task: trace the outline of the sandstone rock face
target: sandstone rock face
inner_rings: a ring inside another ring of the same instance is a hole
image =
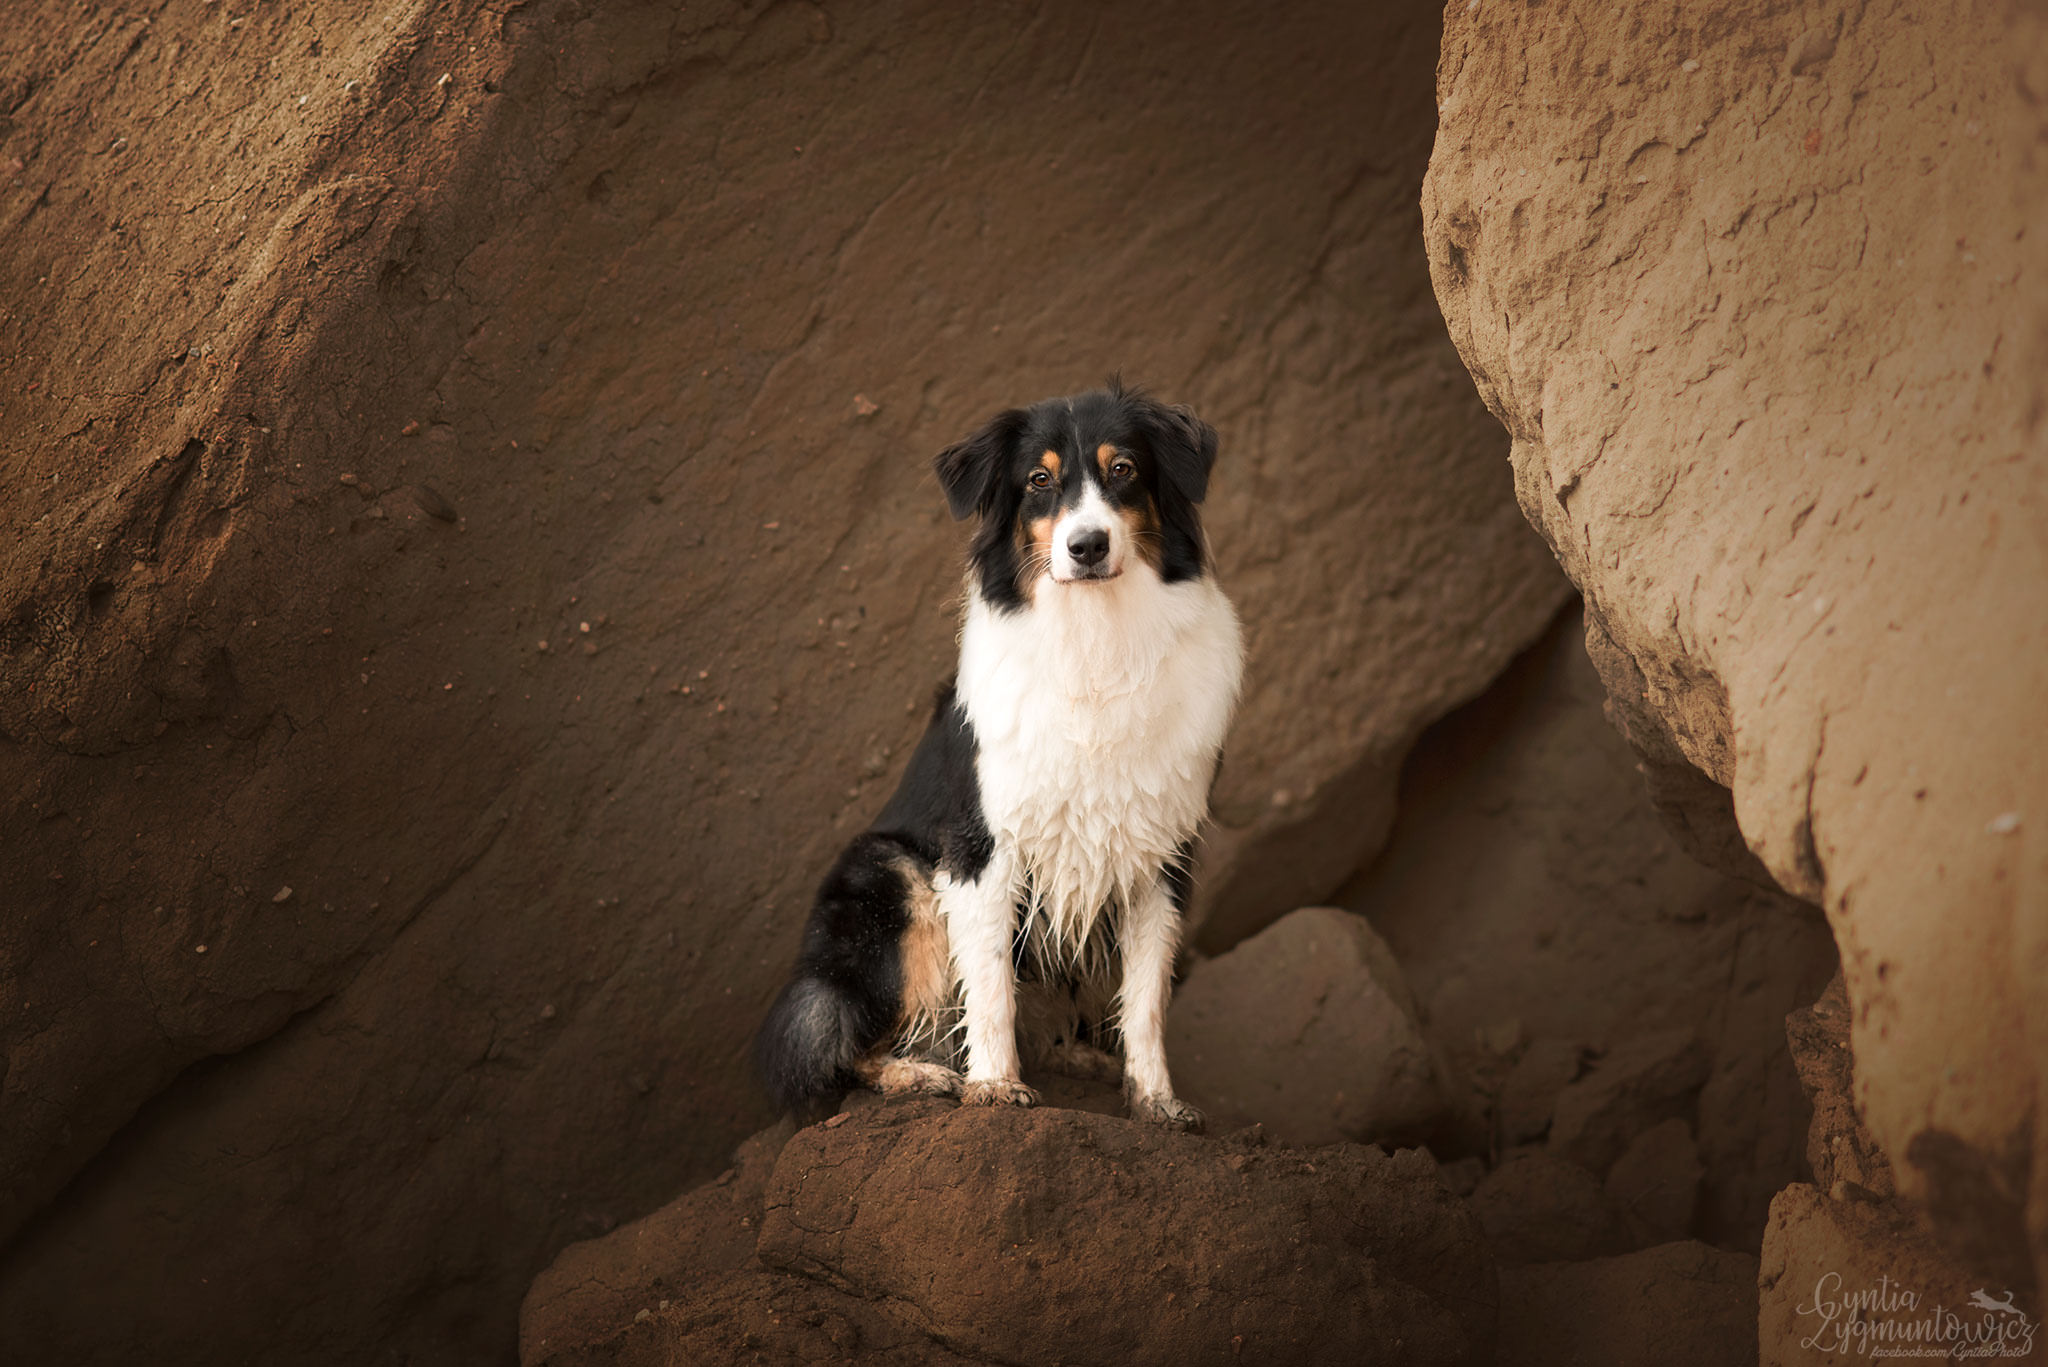
[[[1422,1034],[1412,993],[1391,951],[1363,918],[1335,908],[1304,908],[1290,914],[1221,957],[1198,964],[1177,990],[1168,1016],[1168,1049],[1177,1089],[1219,1131],[1257,1123],[1283,1144],[1324,1144],[1345,1140],[1386,1143],[1426,1140],[1444,1111],[1428,1043]]]
[[[9,875],[0,960],[0,1321],[45,1359],[184,1362],[328,1352],[481,1358],[505,1349],[514,1299],[552,1248],[654,1206],[765,1118],[740,1061],[830,852],[880,805],[950,658],[960,541],[926,472],[929,455],[999,406],[1125,374],[1197,406],[1224,434],[1209,527],[1251,635],[1250,685],[1219,791],[1207,882],[1215,948],[1327,889],[1383,834],[1398,759],[1420,726],[1485,684],[1567,592],[1505,496],[1500,440],[1445,340],[1415,244],[1438,27],[1434,7],[1024,9],[1018,7],[456,3],[357,16],[174,3],[149,17],[16,5],[0,74],[0,284],[9,328],[0,416],[0,865]]]
[[[1774,1199],[1757,1282],[1760,1298],[1758,1337],[1763,1367],[1831,1367],[1874,1360],[1873,1347],[1921,1344],[1984,1361],[2037,1360],[2030,1355],[2041,1345],[2038,1299],[1959,1268],[1952,1254],[1892,1203],[1830,1196],[1807,1184],[1793,1184]]]
[[[521,1320],[525,1367],[580,1362],[671,1364],[800,1359],[809,1340],[830,1339],[829,1361],[912,1361],[919,1341],[939,1360],[1030,1364],[1393,1362],[1491,1363],[1494,1275],[1476,1221],[1443,1186],[1428,1155],[1340,1144],[1305,1152],[1171,1134],[1126,1120],[1070,1110],[982,1110],[925,1100],[857,1108],[795,1135],[754,1197],[746,1167],[638,1224],[569,1251],[534,1285]],[[746,1259],[708,1266],[699,1247],[731,1248],[733,1228],[759,1211],[758,1245]],[[772,1326],[758,1308],[780,1304],[790,1313]],[[754,1332],[752,1343],[736,1344],[735,1325]]]
[[[1717,806],[1782,887],[1824,906],[1843,953],[1861,1108],[1906,1194],[1990,1256],[2048,1265],[2047,1130],[2035,1114],[2048,1056],[2048,751],[2048,460],[2039,340],[2048,302],[2042,255],[2041,24],[1979,7],[1912,1],[1845,10],[1818,4],[1654,8],[1450,6],[1438,82],[1442,120],[1423,206],[1431,269],[1452,335],[1489,405],[1512,433],[1518,497],[1587,599],[1587,637],[1619,723],[1699,849],[1717,845]]]
[[[1822,1192],[1833,1192],[1839,1181],[1878,1197],[1889,1197],[1896,1191],[1891,1166],[1855,1107],[1850,1012],[1843,979],[1838,975],[1811,1006],[1787,1015],[1787,1033],[1792,1056],[1813,1111],[1806,1152],[1813,1179]]]

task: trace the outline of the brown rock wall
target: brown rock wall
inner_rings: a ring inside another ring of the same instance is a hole
[[[2041,829],[2048,809],[2048,694],[2048,477],[2037,344],[2048,291],[2041,278],[2040,28],[2037,13],[1937,3],[1650,8],[1450,6],[1439,80],[1442,121],[1424,202],[1431,268],[1451,331],[1484,396],[1512,433],[1519,500],[1587,597],[1589,642],[1617,719],[1659,778],[1686,767],[1728,790],[1745,844],[1786,890],[1824,905],[1840,946],[1853,1020],[1858,1102],[1900,1182],[1951,1235],[2048,1266],[2048,1218],[2037,1170],[2048,903]],[[1714,808],[1706,789],[1664,782],[1696,814]]]
[[[0,946],[0,1320],[45,1358],[175,1361],[385,1352],[475,1358],[506,1346],[513,1301],[549,1250],[654,1206],[764,1117],[743,1069],[744,1042],[784,966],[809,889],[835,846],[879,805],[949,658],[958,539],[925,472],[928,455],[997,406],[1125,373],[1197,405],[1225,435],[1210,528],[1252,639],[1251,686],[1220,789],[1208,884],[1211,934],[1228,939],[1323,891],[1381,838],[1398,758],[1420,725],[1479,688],[1552,611],[1564,587],[1504,496],[1499,440],[1445,341],[1414,245],[1438,24],[1433,10],[1026,7],[447,3],[349,18],[321,6],[164,0],[139,11],[21,8],[0,61],[0,686],[0,857],[9,899]]]

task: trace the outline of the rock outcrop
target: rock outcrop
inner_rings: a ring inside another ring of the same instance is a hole
[[[1227,1130],[1258,1123],[1278,1142],[1301,1145],[1350,1141],[1384,1143],[1427,1141],[1444,1117],[1445,1105],[1413,997],[1394,955],[1363,918],[1338,908],[1311,907],[1294,911],[1223,956],[1196,965],[1176,991],[1168,1018],[1168,1050],[1179,1093],[1204,1111],[1212,1127]]]
[[[1427,1154],[1342,1144],[1300,1151],[1272,1148],[1256,1138],[1204,1139],[1076,1110],[956,1109],[948,1102],[863,1104],[791,1138],[763,1175],[760,1144],[721,1182],[591,1244],[572,1246],[535,1284],[521,1317],[524,1367],[603,1362],[649,1366],[752,1360],[730,1351],[744,1331],[769,1361],[799,1360],[806,1341],[829,1340],[833,1361],[965,1361],[1021,1364],[1486,1363],[1493,1361],[1494,1271],[1476,1220],[1444,1186]]]
[[[930,454],[999,406],[1124,374],[1198,406],[1225,437],[1208,525],[1251,634],[1250,686],[1219,790],[1205,886],[1214,949],[1325,891],[1382,838],[1400,757],[1423,724],[1484,686],[1568,591],[1508,500],[1499,439],[1444,337],[1416,244],[1438,28],[1434,5],[1073,9],[456,2],[351,14],[174,2],[142,13],[15,5],[0,66],[0,452],[0,857],[9,899],[0,938],[0,1323],[42,1360],[210,1361],[325,1354],[486,1358],[509,1343],[510,1306],[553,1248],[655,1206],[766,1119],[741,1060],[831,850],[879,806],[949,662],[960,539],[925,471]]]
[[[1746,4],[1619,11],[1593,6],[1449,6],[1438,84],[1442,120],[1423,203],[1431,270],[1451,333],[1488,404],[1511,432],[1519,500],[1586,597],[1588,643],[1618,724],[1645,760],[1654,793],[1697,850],[1753,856],[1784,889],[1824,907],[1839,944],[1853,1024],[1856,1100],[1906,1199],[1922,1206],[1952,1248],[1989,1266],[2048,1268],[2047,1130],[2037,1111],[2048,1067],[2048,752],[2048,434],[2044,429],[2043,82],[2042,24],[2032,12],[1915,1],[1852,7]]]
[[[1672,1119],[1688,1124],[1700,1163],[1701,1198],[1681,1234],[1754,1251],[1776,1191],[1803,1177],[1810,1109],[1786,1049],[1785,1014],[1813,1001],[1836,969],[1828,927],[1809,905],[1697,862],[1645,802],[1633,752],[1602,715],[1603,688],[1581,645],[1582,623],[1574,607],[1482,697],[1431,729],[1413,753],[1402,782],[1399,816],[1384,853],[1334,900],[1364,914],[1392,950],[1416,998],[1453,1121],[1431,1142],[1441,1156],[1476,1155],[1495,1165],[1520,1145],[1546,1144],[1598,1185],[1646,1133]],[[1653,1167],[1676,1181],[1687,1165],[1667,1151]],[[1623,1184],[1641,1196],[1642,1163]]]

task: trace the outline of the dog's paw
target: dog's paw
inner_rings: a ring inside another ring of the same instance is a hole
[[[1131,1096],[1128,1101],[1129,1112],[1132,1118],[1187,1133],[1201,1133],[1206,1123],[1201,1112],[1170,1094],[1149,1097]]]
[[[1034,1089],[1016,1079],[966,1080],[960,1094],[961,1104],[972,1106],[1010,1106],[1029,1107],[1038,1104],[1040,1094]]]
[[[924,1059],[890,1059],[877,1071],[871,1082],[872,1086],[886,1096],[924,1095],[957,1096],[962,1088],[962,1076],[951,1069]]]

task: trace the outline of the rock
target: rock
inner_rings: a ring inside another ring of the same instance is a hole
[[[1546,1136],[1557,1096],[1590,1065],[1597,1044],[1660,1030],[1691,1029],[1709,1058],[1694,1120],[1705,1172],[1699,1237],[1726,1246],[1757,1246],[1774,1192],[1803,1176],[1808,1110],[1785,1046],[1785,1012],[1812,1000],[1837,965],[1828,925],[1810,906],[1696,862],[1645,803],[1636,756],[1603,715],[1604,690],[1583,648],[1582,616],[1574,606],[1479,699],[1433,726],[1412,754],[1401,787],[1401,813],[1384,853],[1333,900],[1365,915],[1391,947],[1416,995],[1457,1123],[1453,1136],[1430,1141],[1441,1153],[1494,1153]]]
[[[522,1367],[757,1367],[807,1367],[811,1364],[851,1363],[866,1367],[978,1367],[987,1360],[957,1355],[881,1305],[815,1282],[756,1269],[709,1273],[688,1283],[676,1297],[641,1306],[632,1316],[590,1340],[571,1340],[552,1350],[529,1343],[522,1347]]]
[[[1500,1361],[1522,1367],[1616,1367],[1627,1364],[1683,1363],[1690,1367],[1746,1367],[1757,1362],[1757,1258],[1746,1253],[1721,1250],[1696,1242],[1674,1242],[1613,1258],[1503,1269]]]
[[[1695,26],[1672,4],[1655,12],[1449,5],[1437,99],[1443,115],[1422,204],[1432,275],[1451,333],[1488,404],[1509,430],[1519,501],[1586,598],[1588,641],[1617,721],[1654,772],[1681,766],[1724,790],[1744,843],[1780,887],[1825,909],[1842,948],[1860,1110],[1905,1197],[1952,1237],[1988,1240],[2048,1275],[2048,1169],[2036,1101],[2048,1076],[2048,873],[2037,813],[2047,812],[2048,613],[2048,298],[2040,226],[2048,199],[2040,78],[2048,69],[2048,29],[2032,6],[1973,8],[1932,0],[1894,0],[1862,11],[1741,0]],[[2005,812],[2022,814],[2009,835],[1988,829]],[[1696,783],[1689,812],[1711,810]]]
[[[755,1360],[925,1361],[992,1360],[1020,1364],[1491,1363],[1495,1278],[1478,1223],[1440,1181],[1428,1155],[1341,1144],[1303,1153],[1175,1134],[1119,1118],[1058,1109],[981,1109],[917,1100],[848,1110],[837,1125],[803,1129],[782,1149],[767,1184],[757,1261],[736,1271],[707,1269],[690,1241],[733,1220],[700,1191],[639,1225],[567,1251],[531,1292],[523,1320],[522,1363],[712,1364]],[[613,1290],[605,1315],[566,1315],[559,1304],[589,1297],[577,1283],[595,1267]],[[655,1278],[679,1288],[662,1305]]]
[[[1765,1367],[1807,1367],[1870,1362],[1874,1345],[1925,1344],[1939,1349],[1969,1346],[1986,1362],[2026,1358],[2039,1341],[2040,1303],[2024,1286],[2017,1295],[1995,1271],[1964,1268],[1894,1201],[1855,1198],[1833,1199],[1808,1184],[1793,1184],[1774,1199],[1759,1272],[1761,1360]],[[2010,1310],[1984,1305],[1984,1300],[2011,1303]],[[1965,1328],[1975,1339],[1960,1339]]]
[[[1341,910],[1319,907],[1296,910],[1226,954],[1197,964],[1177,990],[1168,1015],[1168,1054],[1178,1091],[1222,1131],[1258,1122],[1279,1142],[1308,1145],[1342,1140],[1412,1142],[1425,1138],[1444,1110],[1428,1046],[1421,1033],[1411,992],[1391,951],[1363,918]]]
[[[1595,1173],[1604,1173],[1635,1138],[1661,1122],[1689,1112],[1707,1073],[1706,1054],[1692,1030],[1681,1028],[1646,1033],[1621,1042],[1592,1064],[1586,1075],[1565,1088],[1558,1096],[1548,1142],[1552,1150]]]
[[[648,1212],[768,1120],[744,1048],[789,964],[809,897],[838,847],[880,808],[952,658],[964,531],[946,517],[928,459],[1002,406],[1124,375],[1199,409],[1223,435],[1206,523],[1252,654],[1199,883],[1221,947],[1336,883],[1380,841],[1402,755],[1423,724],[1484,687],[1569,591],[1507,496],[1500,437],[1443,334],[1416,243],[1416,199],[1433,132],[1437,5],[1117,8],[1085,33],[1003,8],[821,10],[811,5],[502,3],[237,15],[197,5],[81,27],[75,5],[8,5],[0,160],[8,350],[0,450],[39,453],[0,484],[0,867],[10,874],[0,945],[0,1324],[30,1360],[505,1359],[519,1295],[557,1247]],[[608,610],[599,653],[563,646]],[[109,172],[109,127],[135,142]]]
[[[1579,1075],[1583,1050],[1572,1041],[1551,1037],[1534,1039],[1509,1071],[1498,1100],[1498,1122],[1501,1141],[1511,1146],[1541,1139],[1550,1128],[1557,1095]]]
[[[1603,1188],[1618,1210],[1633,1246],[1645,1247],[1684,1239],[1693,1229],[1703,1169],[1688,1121],[1674,1116],[1636,1136],[1608,1172]]]
[[[1823,1191],[1832,1191],[1837,1181],[1847,1181],[1878,1196],[1891,1196],[1895,1190],[1891,1167],[1854,1105],[1854,1061],[1850,1046],[1850,1015],[1844,979],[1838,972],[1818,999],[1808,1007],[1787,1014],[1786,1030],[1793,1060],[1812,1111],[1806,1154],[1816,1184]]]
[[[1516,1151],[1479,1182],[1469,1201],[1485,1230],[1495,1257],[1502,1266],[1581,1260],[1624,1251],[1631,1246],[1619,1209],[1594,1176],[1578,1166],[1539,1149]]]
[[[638,1312],[688,1299],[701,1304],[704,1280],[760,1268],[754,1259],[767,1185],[777,1156],[795,1128],[786,1120],[746,1141],[735,1155],[734,1167],[714,1181],[602,1238],[568,1245],[528,1288],[519,1319],[522,1367],[547,1362],[567,1346],[595,1343],[634,1321]],[[755,1283],[743,1280],[730,1287],[751,1287]]]

